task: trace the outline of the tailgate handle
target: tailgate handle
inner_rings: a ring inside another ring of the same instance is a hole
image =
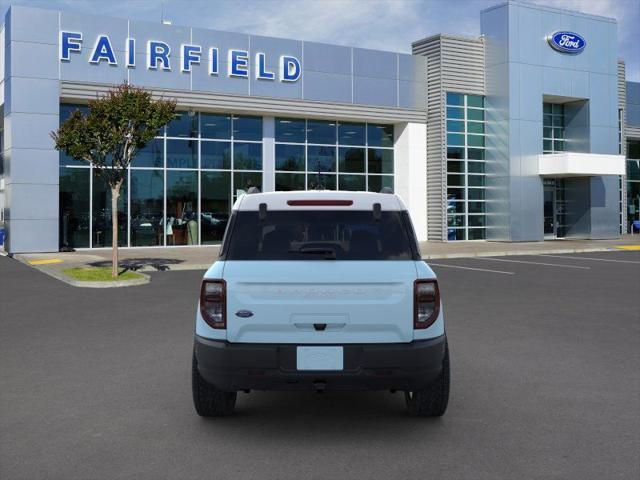
[[[347,324],[344,322],[295,322],[294,325],[297,328],[303,330],[310,330],[323,331],[338,330],[344,328]]]

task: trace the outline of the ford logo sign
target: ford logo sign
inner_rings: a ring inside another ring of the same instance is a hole
[[[552,48],[562,53],[573,54],[578,54],[582,52],[586,46],[586,42],[583,37],[573,32],[565,31],[557,31],[547,37],[547,41]]]
[[[237,317],[244,318],[248,318],[253,316],[253,312],[248,310],[240,310],[235,313],[235,314]]]

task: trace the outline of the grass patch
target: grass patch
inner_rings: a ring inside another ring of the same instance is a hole
[[[116,279],[112,278],[111,273],[111,267],[75,267],[61,270],[63,273],[72,278],[79,281],[113,281],[130,280],[144,278],[141,274],[131,271],[123,269],[120,270],[119,275]]]

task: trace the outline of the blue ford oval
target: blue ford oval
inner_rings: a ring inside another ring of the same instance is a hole
[[[558,31],[548,36],[547,40],[551,47],[560,52],[571,54],[578,54],[582,52],[586,46],[586,42],[582,36],[573,32],[565,31]]]

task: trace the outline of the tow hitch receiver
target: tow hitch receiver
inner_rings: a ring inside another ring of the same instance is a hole
[[[316,381],[314,381],[313,386],[316,392],[318,393],[322,393],[325,391],[326,387],[326,381],[318,380]]]

